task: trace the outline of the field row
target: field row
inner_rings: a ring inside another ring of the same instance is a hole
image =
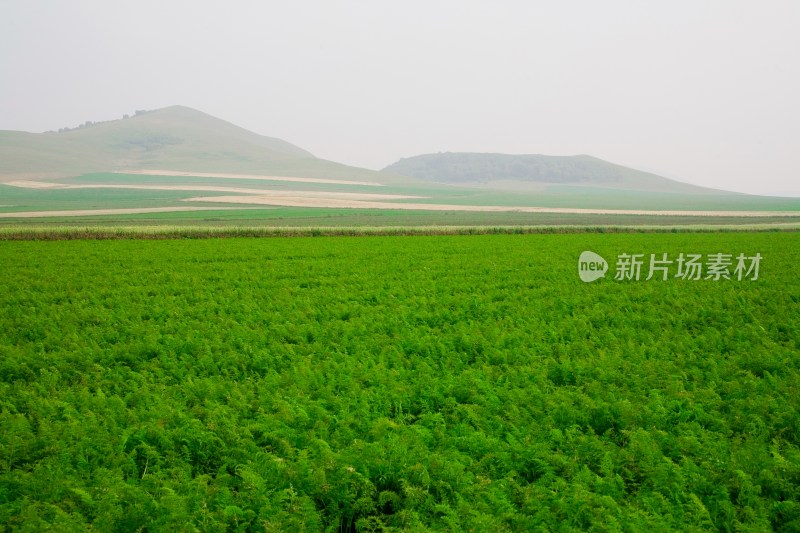
[[[799,233],[731,234],[619,234],[342,237],[136,241],[0,242],[3,289],[0,293],[0,523],[27,529],[357,531],[401,530],[472,531],[597,530],[795,530],[800,528],[800,239]],[[585,249],[610,259],[624,253],[760,253],[764,258],[756,282],[579,280],[577,261]]]

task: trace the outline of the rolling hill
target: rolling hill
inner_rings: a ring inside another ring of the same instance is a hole
[[[136,113],[133,117],[92,124],[66,131],[43,133],[0,131],[0,220],[102,216],[141,217],[159,221],[179,216],[194,216],[192,220],[239,223],[242,219],[284,225],[307,217],[309,224],[330,225],[334,219],[357,211],[353,224],[439,224],[529,224],[563,222],[598,223],[617,221],[639,223],[646,217],[694,222],[713,218],[719,221],[759,218],[766,224],[800,220],[800,201],[742,195],[693,186],[591,157],[460,153],[435,154],[406,158],[378,172],[319,159],[309,152],[284,140],[260,135],[188,107],[174,106],[153,111]]]
[[[382,170],[385,172],[408,176],[427,181],[447,184],[507,189],[529,190],[565,186],[596,187],[634,191],[705,194],[723,192],[691,185],[612,163],[587,155],[563,156],[535,155],[516,155],[489,153],[439,153],[422,155],[402,159]]]
[[[0,130],[0,179],[68,177],[97,172],[137,171],[155,169],[206,172],[240,172],[278,174],[292,176],[375,179],[379,176],[376,172],[347,166],[317,158],[307,151],[280,139],[260,135],[188,107],[174,106],[139,114],[133,117],[105,122],[58,133],[32,133]]]

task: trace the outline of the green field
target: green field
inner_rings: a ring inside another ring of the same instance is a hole
[[[658,225],[663,226],[729,225],[773,227],[785,223],[800,224],[800,199],[739,194],[689,185],[585,155],[566,156],[459,153],[430,154],[403,159],[379,172],[315,158],[310,152],[280,139],[262,136],[183,105],[149,111],[139,110],[133,117],[83,125],[77,128],[40,134],[0,130],[0,227],[29,225],[70,226],[207,226],[277,227],[536,226]],[[687,211],[686,216],[615,214],[606,215],[521,213],[519,207],[664,211]],[[755,218],[739,213],[727,218],[704,216],[705,211],[762,211],[769,216]],[[295,197],[271,202],[299,207],[275,208],[264,205],[264,199],[241,197],[278,195]],[[97,212],[98,210],[166,210],[142,214]],[[240,197],[224,204],[218,199],[223,195]],[[403,203],[436,204],[407,206],[415,211],[401,210]],[[199,207],[195,213],[165,212]],[[285,176],[313,181],[285,181]],[[209,208],[228,208],[214,213],[203,211]],[[482,206],[492,212],[469,209]]]
[[[235,194],[230,192],[187,190],[182,191],[114,188],[74,188],[28,189],[0,183],[0,228],[12,226],[98,226],[142,225],[275,227],[280,226],[311,227],[374,226],[488,226],[511,225],[521,226],[552,225],[586,226],[609,225],[631,226],[746,225],[772,226],[787,223],[800,224],[800,200],[793,198],[772,198],[730,194],[696,195],[613,190],[594,187],[556,186],[537,192],[505,192],[476,188],[414,183],[371,186],[221,178],[133,175],[106,173],[93,173],[75,177],[47,180],[65,186],[117,187],[182,186],[240,188],[251,190],[321,193],[372,193],[416,196],[420,198],[393,201],[452,205],[451,211],[344,208],[313,208],[246,205],[186,201],[196,196],[219,196]],[[529,206],[553,208],[674,210],[689,211],[715,211],[719,210],[776,212],[775,216],[758,217],[689,215],[679,216],[616,214],[493,212],[464,211],[459,209],[464,205]],[[225,208],[218,211],[190,211],[72,216],[57,215],[32,218],[8,217],[13,214],[35,211],[56,211],[146,208]],[[796,212],[798,216],[787,216],[776,211]]]
[[[10,530],[111,531],[691,531],[800,531],[800,233],[616,234],[341,237],[141,241],[0,242],[0,522]],[[762,254],[758,280],[614,281],[613,274],[588,285],[578,280],[577,259],[582,250],[593,250],[610,261],[622,253]]]

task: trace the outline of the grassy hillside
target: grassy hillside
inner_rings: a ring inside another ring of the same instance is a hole
[[[311,153],[280,139],[263,136],[190,108],[174,106],[123,119],[87,125],[57,133],[33,133],[0,131],[0,219],[55,215],[49,211],[72,211],[58,216],[88,216],[77,211],[94,210],[92,216],[111,215],[100,211],[123,209],[184,211],[190,205],[206,210],[210,202],[233,209],[267,206],[315,209],[362,210],[414,209],[421,220],[410,225],[430,225],[429,211],[461,212],[460,220],[467,225],[512,223],[539,224],[543,217],[515,215],[531,208],[702,211],[788,211],[800,215],[800,199],[763,198],[696,187],[586,156],[563,157],[534,155],[474,154],[435,154],[404,159],[380,172],[356,168],[316,158]],[[359,203],[354,195],[367,202],[371,194],[393,203]],[[508,211],[496,216],[479,215],[480,210]],[[291,202],[275,200],[283,190],[283,196],[295,196]],[[147,216],[167,218],[182,216],[151,213]],[[406,214],[391,218],[408,225]],[[240,217],[231,211],[223,218]],[[344,195],[353,202],[341,203]]]
[[[409,176],[428,181],[466,185],[483,185],[495,188],[545,188],[551,185],[574,185],[654,192],[705,194],[722,192],[678,182],[649,173],[614,164],[588,155],[564,156],[469,153],[438,153],[405,158],[385,168],[385,172]]]
[[[0,177],[46,177],[75,176],[93,172],[158,169],[206,172],[243,172],[338,178],[343,176],[376,179],[377,173],[315,158],[312,154],[283,140],[260,135],[187,107],[173,106],[123,119],[106,122],[59,133],[35,133],[0,131]]]

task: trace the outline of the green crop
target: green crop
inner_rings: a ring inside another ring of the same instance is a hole
[[[800,521],[800,233],[725,233],[332,237],[252,239],[63,241],[57,242],[0,241],[0,522],[10,529],[43,530],[463,531],[799,530]],[[593,250],[610,261],[619,253],[759,253],[764,257],[757,281],[613,281],[613,275],[586,285],[578,279],[577,260],[582,250]]]

